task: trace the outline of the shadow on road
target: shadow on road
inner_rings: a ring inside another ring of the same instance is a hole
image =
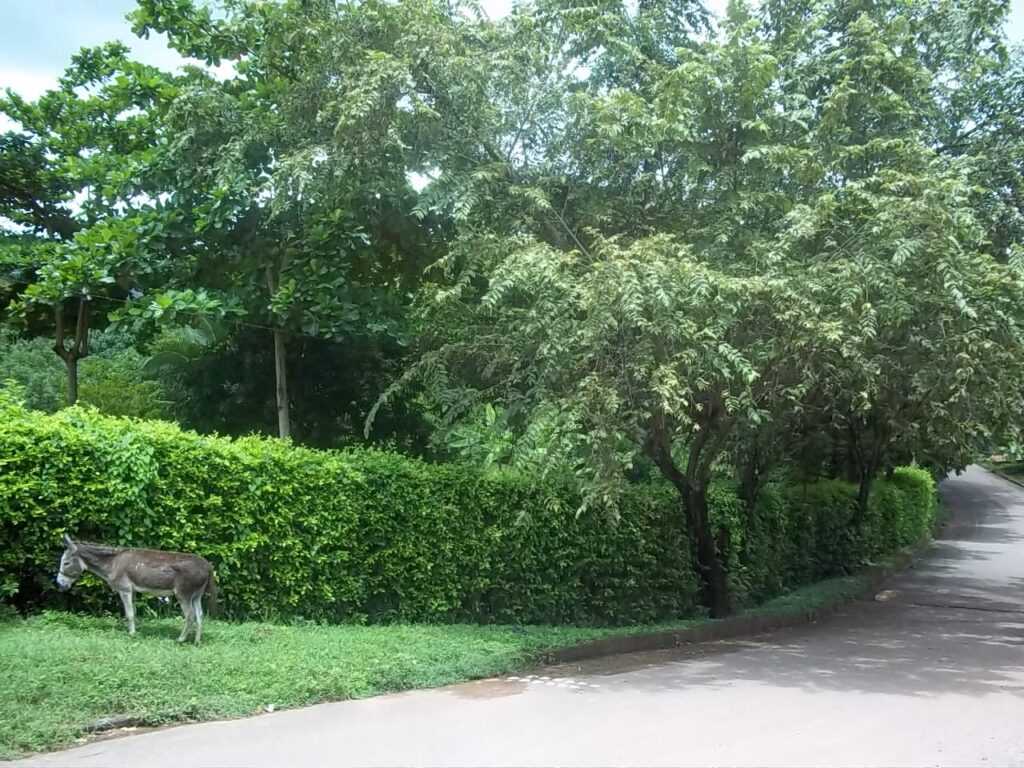
[[[609,689],[622,685],[653,691],[677,691],[684,688],[723,688],[740,681],[822,690],[924,696],[952,693],[981,696],[1000,691],[1024,696],[1024,544],[1024,491],[996,477],[973,468],[966,479],[952,478],[942,485],[942,496],[954,516],[926,557],[915,567],[889,581],[885,601],[868,600],[852,604],[821,623],[746,642],[726,642],[703,647],[618,657],[562,667],[560,674],[612,676],[627,672],[625,676],[609,679]]]

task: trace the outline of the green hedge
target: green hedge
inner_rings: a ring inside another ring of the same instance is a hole
[[[111,591],[99,584],[77,586],[70,599],[51,588],[63,532],[99,542],[195,551],[211,559],[217,571],[223,608],[230,617],[348,621],[412,621],[606,624],[656,622],[697,613],[697,584],[676,496],[662,486],[638,486],[623,499],[617,523],[598,512],[575,516],[581,500],[574,484],[450,465],[434,465],[380,451],[321,452],[291,447],[273,439],[204,437],[164,423],[120,420],[77,408],[46,416],[0,400],[0,587],[16,585],[21,603],[113,608]],[[851,536],[847,525],[856,491],[847,485],[828,483],[799,488],[769,489],[755,515],[748,515],[730,488],[712,488],[710,508],[714,519],[732,530],[732,550],[728,555],[738,592],[745,602],[764,599],[802,583],[854,567],[866,557],[897,548],[928,532],[934,488],[926,474],[905,469],[894,481],[877,486],[863,534]]]
[[[890,480],[876,480],[872,488],[867,511],[859,527],[851,526],[857,507],[857,487],[839,480],[824,480],[809,484],[768,487],[762,491],[756,508],[739,526],[744,540],[734,556],[733,583],[748,604],[758,603],[805,584],[845,574],[874,560],[926,539],[931,534],[935,511],[935,486],[931,475],[923,469],[904,467],[896,470]]]

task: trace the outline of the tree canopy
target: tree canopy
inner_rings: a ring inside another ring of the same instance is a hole
[[[279,436],[326,446],[380,437],[437,457],[524,461],[532,468],[576,472],[589,490],[586,503],[613,509],[623,484],[656,474],[676,489],[712,613],[727,613],[732,604],[722,559],[726,527],[710,516],[706,494],[713,475],[734,478],[752,507],[764,483],[779,475],[845,477],[860,485],[858,527],[876,477],[911,461],[942,475],[1016,435],[1022,403],[1024,59],[1005,39],[1006,0],[733,0],[716,20],[698,0],[523,0],[504,18],[491,19],[473,2],[285,0],[279,2],[140,0],[130,19],[137,34],[164,33],[179,53],[221,68],[162,73],[132,62],[118,43],[79,53],[58,87],[32,104],[9,92],[0,108],[19,127],[0,138],[0,209],[4,320],[28,336],[51,333],[72,377],[88,348],[88,328],[110,322],[127,332],[179,418],[196,427],[238,432],[275,425]]]

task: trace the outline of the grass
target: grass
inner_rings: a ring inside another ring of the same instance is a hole
[[[870,585],[871,577],[865,574],[854,574],[834,578],[813,584],[790,592],[744,612],[743,616],[769,616],[781,614],[804,614],[812,610],[833,606],[854,599]]]
[[[180,629],[180,619],[141,619],[137,636],[129,637],[120,618],[49,612],[25,618],[0,618],[0,760],[85,740],[88,725],[103,718],[127,716],[146,726],[244,716],[274,708],[280,709],[450,683],[508,673],[537,662],[546,651],[614,636],[691,629],[710,620],[694,619],[652,626],[616,628],[528,627],[451,625],[439,626],[331,626],[206,622],[202,647],[173,642]],[[851,600],[867,588],[870,576],[856,573],[810,585],[743,612],[741,616],[802,614]]]
[[[242,716],[259,712],[271,705],[278,709],[448,683],[500,674],[519,668],[542,651],[608,636],[610,630],[536,627],[522,628],[471,626],[285,626],[255,623],[208,622],[202,647],[174,642],[181,625],[177,619],[141,620],[137,636],[129,637],[120,619],[51,612],[26,618],[0,620],[0,759],[67,744],[84,735],[87,724],[103,717],[129,715],[143,725]]]
[[[1024,461],[1005,461],[997,462],[990,460],[979,462],[987,468],[997,471],[1012,478],[1024,481]]]

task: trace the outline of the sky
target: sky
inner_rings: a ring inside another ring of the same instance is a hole
[[[26,98],[34,98],[54,85],[73,53],[83,46],[90,46],[118,38],[128,44],[137,59],[167,69],[177,68],[184,60],[176,53],[168,49],[160,35],[144,40],[135,37],[123,16],[136,5],[134,0],[0,0],[3,6],[3,23],[0,27],[0,89],[10,87]],[[1008,31],[1011,40],[1024,42],[1024,0],[1011,0],[1011,15]],[[492,17],[504,15],[511,0],[482,0],[482,4]],[[716,11],[724,9],[726,0],[709,0],[707,6]]]

